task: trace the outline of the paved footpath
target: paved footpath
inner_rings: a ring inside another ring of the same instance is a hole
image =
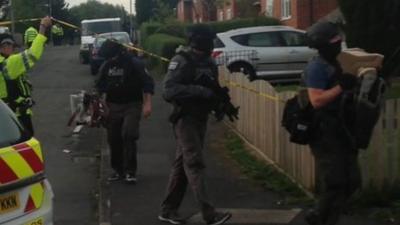
[[[138,184],[130,185],[123,182],[109,183],[105,180],[111,172],[109,165],[109,155],[107,145],[103,142],[102,153],[102,161],[100,171],[100,225],[106,225],[110,224],[117,225],[152,225],[164,224],[156,220],[163,197],[175,151],[175,142],[171,128],[167,121],[170,110],[170,106],[161,99],[159,84],[153,100],[153,107],[154,111],[151,118],[142,122],[138,158],[139,165],[138,174]],[[213,139],[218,137],[212,134],[219,133],[220,129],[224,129],[223,125],[218,125],[211,120],[207,137],[208,141],[208,147],[213,147],[205,150],[207,182],[210,198],[214,202],[216,207],[229,210],[233,213],[233,218],[226,224],[278,225],[282,224],[299,225],[306,225],[303,221],[303,213],[301,209],[294,207],[283,207],[276,204],[280,199],[277,194],[263,190],[253,185],[242,175],[238,171],[237,166],[224,156],[224,152],[211,144]],[[180,213],[189,218],[188,224],[204,224],[201,220],[191,191],[188,189],[185,200],[181,207]],[[339,225],[383,225],[380,223],[376,223],[366,220],[346,217]]]

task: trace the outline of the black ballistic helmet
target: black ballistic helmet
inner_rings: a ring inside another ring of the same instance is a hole
[[[16,43],[12,35],[8,33],[4,33],[0,34],[0,47],[3,44],[7,43],[9,44],[13,44],[11,45],[16,46]]]
[[[106,58],[104,59],[109,59],[116,56],[121,53],[124,49],[124,46],[123,46],[114,39],[107,39],[101,46],[98,53],[99,55],[100,56]]]
[[[208,26],[203,24],[197,24],[188,29],[188,33],[187,31],[188,37],[189,45],[193,48],[210,54],[214,47],[213,42],[213,41],[216,36],[215,32],[211,30],[212,29]]]
[[[332,38],[339,35],[339,31],[337,26],[334,24],[330,22],[317,22],[308,29],[306,33],[307,43],[310,48],[320,49],[322,47],[329,45]]]

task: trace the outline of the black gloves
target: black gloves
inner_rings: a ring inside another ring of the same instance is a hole
[[[357,80],[358,80],[357,76],[351,74],[345,73],[344,73],[337,76],[338,82],[342,89],[346,91],[353,89],[357,84]]]

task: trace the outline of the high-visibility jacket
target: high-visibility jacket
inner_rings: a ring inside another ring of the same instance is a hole
[[[33,27],[29,27],[25,32],[24,36],[24,40],[25,44],[28,44],[29,42],[33,42],[33,41],[36,37],[38,35],[38,31]]]
[[[51,33],[52,31],[53,35],[62,36],[64,35],[63,28],[61,26],[55,25],[53,27],[52,25]]]
[[[0,98],[5,100],[8,96],[7,86],[5,80],[14,80],[20,77],[26,72],[34,65],[36,61],[40,59],[44,49],[44,45],[47,39],[44,35],[38,34],[34,40],[30,48],[20,53],[11,55],[6,59],[0,55]]]

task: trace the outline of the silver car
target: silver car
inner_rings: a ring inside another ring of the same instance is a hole
[[[278,82],[283,81],[298,80],[309,59],[317,53],[306,46],[305,31],[286,26],[259,26],[257,27],[251,27],[232,30],[217,34],[214,44],[213,56],[219,65],[226,65],[231,72],[242,72],[252,80],[258,78]]]

